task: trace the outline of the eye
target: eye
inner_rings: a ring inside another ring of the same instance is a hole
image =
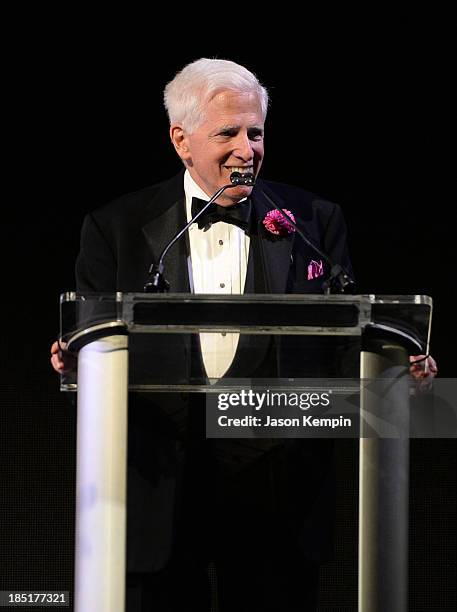
[[[261,141],[263,138],[263,132],[260,128],[256,128],[248,131],[248,136],[250,140],[257,141]]]
[[[229,137],[233,137],[236,136],[237,132],[236,130],[232,129],[225,129],[227,130],[222,130],[220,133],[221,136]]]

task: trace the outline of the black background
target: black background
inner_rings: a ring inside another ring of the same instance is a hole
[[[186,63],[203,56],[232,59],[249,67],[269,89],[271,102],[266,131],[263,177],[299,185],[341,204],[348,224],[352,259],[360,293],[432,295],[434,302],[432,349],[442,376],[455,377],[454,269],[455,251],[454,194],[450,187],[452,80],[450,45],[444,20],[398,16],[350,16],[319,24],[281,12],[268,30],[247,16],[242,24],[228,13],[191,29],[182,14],[169,18],[165,31],[168,41],[159,43],[156,23],[113,25],[107,17],[94,22],[87,16],[61,20],[60,27],[36,29],[32,20],[19,32],[7,54],[7,87],[5,125],[11,136],[4,165],[6,173],[2,214],[3,326],[0,351],[2,379],[1,427],[2,439],[1,529],[1,588],[71,588],[73,542],[75,412],[58,393],[56,377],[49,367],[49,347],[58,332],[58,295],[74,288],[73,269],[83,214],[114,197],[172,176],[181,167],[169,142],[162,93],[164,85]],[[455,604],[455,443],[451,441],[416,441],[412,442],[411,495],[411,610],[451,610]],[[327,589],[322,610],[353,610],[356,585],[354,567],[343,558],[354,554],[355,522],[355,488],[350,484],[340,489],[338,560],[322,578]],[[343,477],[355,472],[355,450],[349,443],[340,463]]]

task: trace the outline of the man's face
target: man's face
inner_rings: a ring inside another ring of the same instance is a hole
[[[171,126],[171,136],[178,154],[184,162],[194,180],[205,192],[208,196],[212,196],[223,185],[230,184],[230,175],[233,171],[250,172],[257,176],[261,166],[264,154],[264,125],[260,102],[254,93],[243,93],[227,90],[216,95],[204,108],[204,121],[192,134],[188,134],[178,126]],[[217,201],[221,206],[229,206],[251,193],[252,187],[239,186],[227,189]]]

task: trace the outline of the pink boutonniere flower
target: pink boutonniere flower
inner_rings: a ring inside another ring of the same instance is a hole
[[[275,209],[268,212],[263,220],[263,223],[266,229],[271,233],[278,236],[285,236],[296,231],[292,224],[288,222],[280,212],[276,209]],[[283,209],[284,213],[290,216],[290,217],[295,223],[295,218],[293,214],[287,209]]]

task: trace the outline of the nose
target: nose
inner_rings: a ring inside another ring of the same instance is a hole
[[[254,153],[252,143],[247,133],[240,131],[238,134],[234,144],[233,152],[234,156],[238,158],[244,162],[252,161],[254,157]]]

